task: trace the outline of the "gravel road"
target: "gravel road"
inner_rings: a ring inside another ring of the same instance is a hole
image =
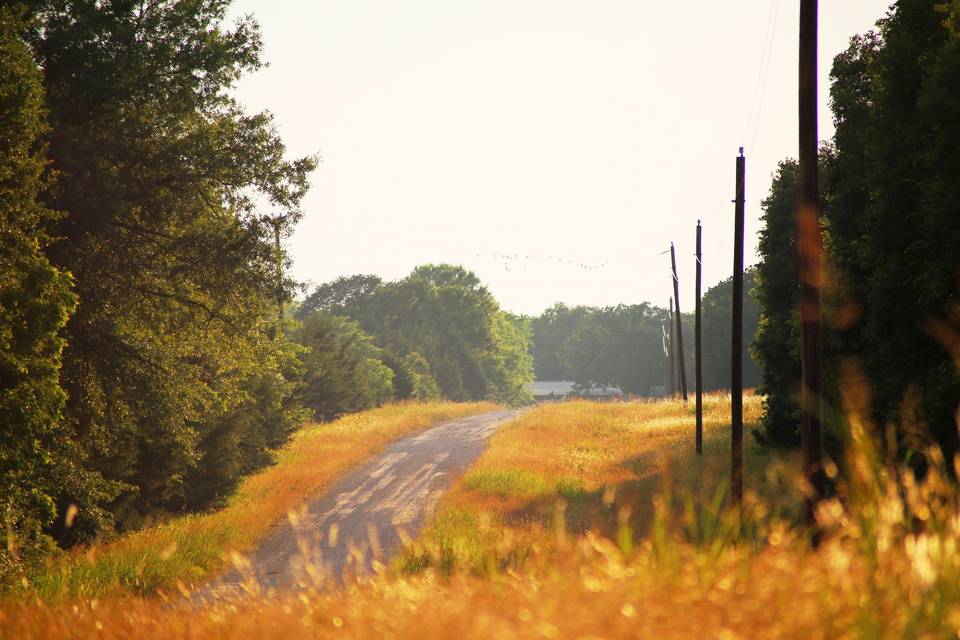
[[[329,581],[369,571],[375,559],[389,560],[402,546],[401,535],[414,536],[441,496],[483,450],[489,435],[504,421],[514,416],[515,412],[501,411],[441,423],[415,435],[393,442],[381,454],[364,465],[350,472],[326,492],[308,502],[300,511],[278,525],[252,554],[234,563],[238,566],[192,596],[194,603],[229,599],[251,592],[261,594],[321,586]]]

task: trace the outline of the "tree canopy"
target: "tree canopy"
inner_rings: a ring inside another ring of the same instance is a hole
[[[408,277],[395,282],[383,282],[373,276],[351,276],[318,286],[305,300],[296,313],[306,322],[317,313],[345,316],[357,322],[383,352],[382,359],[393,367],[394,378],[402,397],[430,397],[438,391],[445,397],[456,400],[477,400],[485,398],[509,404],[518,404],[530,399],[525,385],[533,379],[533,365],[529,351],[530,329],[526,320],[502,311],[493,296],[474,274],[459,266],[430,264],[417,267]]]
[[[56,500],[62,487],[82,483],[82,474],[77,474],[74,445],[58,427],[66,397],[58,382],[64,341],[60,332],[77,305],[69,275],[53,266],[42,253],[51,241],[43,228],[57,216],[36,200],[46,185],[42,147],[38,142],[46,132],[44,99],[40,73],[22,36],[24,25],[9,8],[0,8],[0,435],[0,519],[7,533],[8,543],[0,553],[0,581],[19,560],[17,546],[30,553],[50,546],[43,531],[51,526],[57,513]]]
[[[646,304],[600,308],[581,306],[571,307],[558,303],[531,321],[533,332],[532,350],[538,380],[572,380],[582,387],[615,386],[628,394],[649,396],[653,387],[664,385],[667,366],[663,348],[664,335],[668,330],[668,310]],[[703,297],[703,360],[705,389],[729,389],[732,313],[732,277],[707,290]],[[686,365],[691,388],[693,383],[694,350],[693,343],[694,317],[685,313],[683,320]],[[744,333],[748,345],[756,330],[759,310],[749,294],[745,297]],[[759,368],[749,353],[744,352],[744,382],[749,387],[759,383]],[[744,288],[749,292],[754,288],[754,271],[747,270]]]
[[[869,383],[877,425],[894,425],[898,445],[904,450],[918,450],[930,441],[939,442],[949,453],[957,449],[956,409],[960,400],[960,383],[950,349],[957,331],[958,277],[960,261],[960,227],[957,223],[960,198],[960,165],[956,151],[960,144],[960,3],[929,0],[900,0],[872,32],[852,38],[849,47],[835,58],[831,73],[830,99],[837,133],[822,150],[821,180],[826,254],[832,270],[826,289],[825,367],[832,384],[828,394],[828,424],[839,433],[840,393],[852,365],[861,369]],[[794,310],[796,273],[791,259],[795,165],[785,162],[775,180],[766,204],[766,229],[761,239],[761,336],[767,409],[765,431],[772,441],[796,442],[794,390],[799,378],[797,334]]]

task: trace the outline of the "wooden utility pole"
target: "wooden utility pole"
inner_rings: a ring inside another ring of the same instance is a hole
[[[679,370],[680,388],[685,403],[688,399],[684,355],[682,325],[682,317],[679,305],[679,283],[677,273],[674,244],[671,242],[670,250],[675,303],[676,317],[677,351],[677,357]]]
[[[800,297],[801,371],[801,433],[804,473],[813,489],[807,503],[808,524],[815,524],[814,514],[817,503],[824,493],[824,480],[822,467],[821,340],[822,245],[818,196],[817,51],[818,0],[800,0],[799,52],[799,169],[797,209],[797,244],[799,267]]]
[[[669,342],[670,355],[669,360],[669,373],[670,377],[669,392],[669,396],[674,396],[677,391],[676,368],[676,357],[674,324],[673,323],[674,305],[673,298],[670,298],[669,305],[668,320]]]
[[[745,159],[742,146],[736,161],[736,171],[734,253],[732,297],[731,400],[732,447],[731,466],[731,495],[734,505],[738,506],[742,503],[743,489],[743,420],[742,397],[743,390],[742,377],[743,327],[742,315],[743,309],[744,216],[745,196]]]
[[[695,373],[696,395],[696,454],[702,454],[702,437],[703,433],[702,398],[703,391],[702,372],[701,290],[702,272],[701,235],[702,228],[700,220],[698,220],[696,231],[696,273],[695,294],[696,298],[695,307]]]
[[[662,323],[661,325],[663,354],[665,359],[664,364],[664,396],[669,396],[671,383],[670,360],[670,351],[667,327]],[[669,324],[669,316],[667,321]]]

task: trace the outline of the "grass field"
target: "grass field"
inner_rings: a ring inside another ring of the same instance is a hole
[[[391,441],[440,421],[494,410],[497,406],[486,403],[412,403],[390,405],[377,409],[350,415],[331,423],[309,425],[297,432],[291,442],[279,452],[276,464],[246,479],[224,509],[210,513],[177,517],[159,525],[143,529],[110,542],[76,550],[50,561],[47,566],[30,577],[23,592],[14,592],[12,597],[35,596],[48,601],[83,598],[97,598],[105,595],[148,594],[160,589],[178,586],[185,588],[222,568],[228,560],[230,552],[246,552],[265,534],[270,526],[312,495],[326,486],[345,470],[375,453]]]
[[[791,511],[802,498],[802,486],[793,479],[794,460],[757,459],[758,450],[749,448],[748,495],[743,511],[730,513],[721,504],[728,459],[725,397],[712,395],[707,401],[706,452],[700,460],[692,454],[691,409],[678,402],[614,404],[569,403],[535,408],[497,432],[486,452],[442,501],[434,519],[394,566],[369,580],[332,591],[197,610],[178,608],[156,598],[81,600],[69,604],[9,603],[0,610],[0,637],[35,638],[274,638],[608,638],[612,637],[801,638],[955,638],[960,620],[960,513],[955,486],[947,480],[946,463],[930,450],[931,467],[923,482],[877,459],[861,402],[848,402],[851,432],[846,480],[839,484],[839,497],[823,503],[818,513],[823,542],[814,549]],[[747,420],[758,417],[758,399],[746,398]]]
[[[577,535],[590,531],[603,538],[618,539],[623,531],[630,530],[630,539],[648,534],[654,517],[653,498],[661,494],[665,478],[700,490],[696,501],[701,503],[725,492],[729,403],[725,396],[710,393],[704,400],[705,457],[699,460],[693,454],[694,406],[678,400],[626,403],[571,402],[537,406],[495,433],[485,453],[442,501],[437,514],[418,541],[395,565],[402,572],[415,572],[432,565],[447,573],[460,568],[484,574],[518,566],[536,547],[542,555],[553,548],[551,532],[560,527],[566,534]],[[748,423],[759,419],[760,400],[752,395],[746,397],[745,414]]]

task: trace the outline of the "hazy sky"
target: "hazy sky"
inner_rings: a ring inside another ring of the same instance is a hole
[[[657,255],[676,242],[683,311],[692,311],[695,220],[703,218],[705,288],[729,276],[732,264],[734,158],[742,145],[747,157],[747,264],[754,263],[760,207],[779,159],[796,155],[797,0],[654,2],[638,0],[404,0],[239,0],[233,15],[252,13],[261,24],[269,67],[241,81],[237,95],[250,110],[271,110],[292,155],[319,153],[323,158],[304,204],[305,215],[289,245],[297,279],[318,284],[344,274],[373,273],[395,280],[424,262],[457,262],[476,272],[508,311],[536,314],[553,303],[608,305],[649,301],[664,307],[670,295],[669,255]],[[820,3],[820,138],[833,135],[827,95],[830,62],[854,34],[868,30],[886,11],[888,0],[839,0]]]

